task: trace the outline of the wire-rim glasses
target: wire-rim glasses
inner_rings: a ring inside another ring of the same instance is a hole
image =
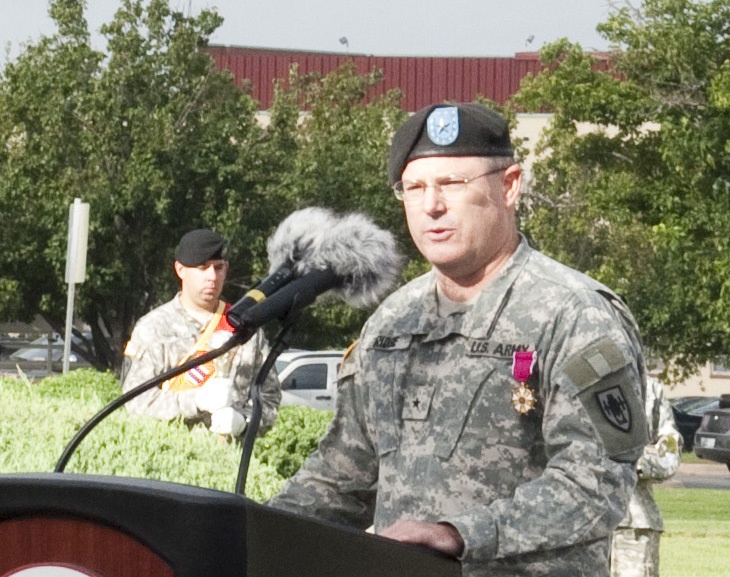
[[[433,187],[441,198],[451,201],[460,199],[463,195],[467,188],[468,184],[480,178],[500,172],[506,169],[506,167],[498,167],[472,177],[467,177],[458,174],[454,174],[438,178],[430,184],[423,181],[419,181],[401,180],[395,183],[392,188],[397,199],[406,202],[412,202],[422,199],[426,191],[429,187]]]

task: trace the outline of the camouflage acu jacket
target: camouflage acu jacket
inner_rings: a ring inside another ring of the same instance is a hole
[[[127,348],[134,353],[125,357],[125,373],[122,388],[126,391],[178,365],[181,358],[188,354],[206,327],[184,310],[177,297],[149,312],[137,322],[130,339],[133,346]],[[163,420],[170,420],[180,416],[190,423],[202,421],[208,416],[198,411],[193,397],[195,390],[177,392],[155,388],[138,396],[125,405],[131,414],[143,414]],[[231,363],[231,372],[238,394],[233,406],[245,415],[250,415],[250,387],[268,352],[268,346],[264,334],[260,332],[245,344],[236,348]],[[273,368],[262,388],[262,411],[261,431],[274,425],[281,397],[280,387],[276,373]]]
[[[649,425],[652,442],[646,446],[637,464],[638,478],[636,489],[631,499],[626,517],[620,522],[619,527],[628,527],[663,531],[663,522],[661,513],[653,497],[653,484],[668,479],[678,471],[683,441],[682,437],[676,427],[670,403],[664,393],[663,386],[658,380],[650,378],[646,389],[645,410]]]
[[[630,314],[607,288],[529,248],[524,238],[515,254],[468,311],[443,318],[438,315],[433,274],[427,274],[392,294],[366,323],[358,345],[341,369],[337,410],[332,424],[317,450],[270,504],[363,528],[374,523],[376,533],[400,518],[452,523],[466,542],[461,564],[465,576],[608,575],[607,558],[609,535],[623,516],[636,479],[634,467],[647,438],[641,398],[644,366],[637,330]],[[534,352],[532,370],[519,377],[526,382],[521,398],[513,371],[517,352]],[[534,394],[536,401],[523,402],[527,388]]]

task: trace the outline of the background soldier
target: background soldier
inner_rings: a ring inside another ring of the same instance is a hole
[[[182,288],[173,299],[148,313],[139,320],[125,349],[125,371],[122,388],[126,391],[192,358],[219,347],[234,331],[225,314],[230,306],[219,298],[229,269],[225,256],[227,243],[220,235],[208,229],[196,229],[184,235],[176,249],[174,267]],[[202,421],[215,432],[226,435],[239,436],[244,432],[250,409],[250,387],[268,352],[268,344],[260,330],[251,340],[219,358],[194,368],[131,400],[126,406],[130,413],[150,416],[168,421],[180,417],[191,425]],[[264,432],[274,424],[281,396],[277,373],[272,369],[261,391],[263,413],[260,432]]]
[[[673,476],[679,468],[683,439],[676,427],[671,406],[664,393],[663,385],[657,380],[650,377],[648,383],[645,404],[647,418],[650,429],[652,443],[647,445],[637,465],[638,483],[630,502],[627,514],[614,533],[611,554],[611,577],[659,577],[659,545],[663,524],[661,513],[653,497],[653,484],[666,480]]]

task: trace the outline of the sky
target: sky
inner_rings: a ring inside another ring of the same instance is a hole
[[[606,50],[609,44],[596,32],[596,24],[605,21],[610,12],[608,0],[186,0],[168,0],[172,8],[194,14],[205,8],[215,7],[225,21],[209,40],[211,44],[392,56],[512,56],[518,52],[538,50],[543,45],[564,37],[580,44],[586,50]],[[0,62],[14,59],[25,44],[55,32],[55,25],[48,15],[48,0],[0,0]],[[92,46],[104,49],[104,39],[99,33],[100,25],[111,20],[122,0],[87,0],[86,16],[92,36]]]

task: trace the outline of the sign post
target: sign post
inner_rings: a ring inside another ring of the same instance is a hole
[[[89,210],[89,203],[83,203],[77,197],[69,210],[69,221],[65,281],[68,285],[67,302],[67,308],[63,357],[63,374],[69,371],[69,358],[72,336],[72,330],[75,288],[75,284],[84,282],[86,275],[86,261],[88,234]]]

